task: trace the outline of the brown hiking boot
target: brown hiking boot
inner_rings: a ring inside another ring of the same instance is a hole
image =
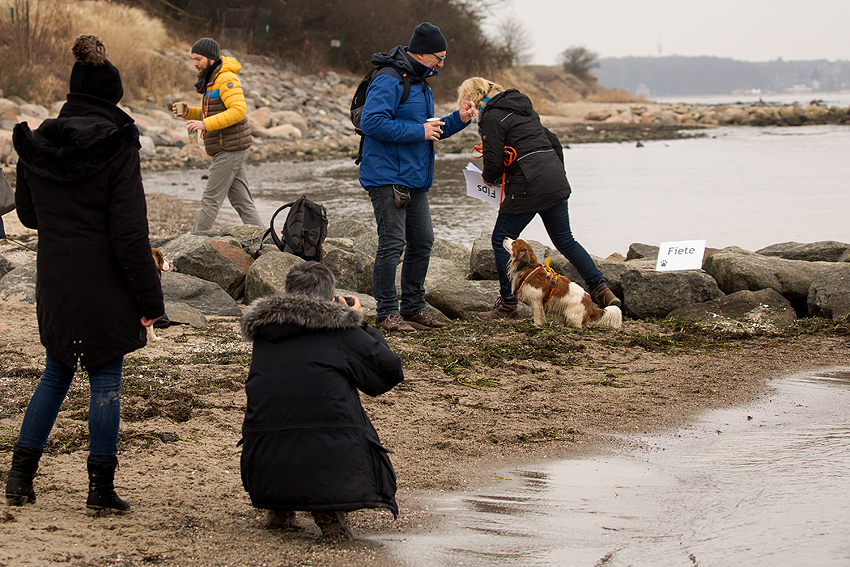
[[[312,511],[311,515],[325,537],[353,539],[352,535],[347,526],[344,514],[339,511],[322,512]]]
[[[383,317],[378,317],[376,320],[376,327],[389,331],[415,331],[415,328],[403,319],[398,313]]]
[[[264,520],[264,526],[268,529],[276,529],[287,530],[297,528],[293,524],[295,517],[295,512],[291,511],[284,511],[266,510]]]
[[[482,320],[489,321],[504,319],[516,319],[520,316],[517,310],[518,303],[506,303],[501,296],[495,301],[493,310],[486,312],[479,312],[478,318]]]
[[[615,296],[608,286],[603,284],[602,286],[597,287],[594,291],[594,296],[598,305],[602,308],[609,306],[614,306],[621,307],[622,303],[620,299]]]
[[[445,323],[436,319],[429,313],[425,310],[421,311],[421,312],[413,314],[402,315],[402,318],[415,328],[421,330],[434,329],[438,329],[446,327]]]

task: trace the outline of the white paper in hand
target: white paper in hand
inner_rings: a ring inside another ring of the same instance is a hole
[[[471,163],[463,170],[466,181],[467,195],[486,202],[499,206],[500,204],[500,197],[501,187],[496,185],[489,185],[484,182],[481,176],[481,170]]]

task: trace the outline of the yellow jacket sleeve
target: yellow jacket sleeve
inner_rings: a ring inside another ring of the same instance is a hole
[[[229,72],[222,72],[217,79],[214,88],[218,88],[221,100],[227,110],[204,118],[204,124],[207,131],[211,131],[220,130],[238,123],[246,117],[247,111],[247,105],[244,96],[241,84],[235,73]]]

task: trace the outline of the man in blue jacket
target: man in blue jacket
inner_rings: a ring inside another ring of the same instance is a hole
[[[361,128],[365,137],[359,174],[360,184],[369,192],[375,215],[379,240],[373,271],[373,294],[377,302],[377,325],[391,332],[445,327],[425,310],[424,288],[434,237],[427,194],[433,180],[435,152],[434,142],[448,137],[464,129],[475,115],[476,107],[466,100],[459,110],[444,118],[428,122],[434,113],[434,99],[426,78],[438,75],[446,57],[447,42],[437,26],[426,21],[416,27],[407,47],[397,46],[388,53],[377,52],[372,58],[372,64],[392,66],[374,78],[369,85],[361,119]],[[395,283],[396,269],[402,250],[404,254],[401,276],[401,301],[397,297]],[[409,85],[408,97],[402,102],[405,90],[405,75]]]

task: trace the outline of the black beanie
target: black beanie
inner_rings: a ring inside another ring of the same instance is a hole
[[[416,27],[410,40],[407,49],[409,53],[424,54],[430,54],[447,50],[447,42],[445,38],[438,27],[428,22],[424,22]]]
[[[190,53],[199,55],[216,61],[220,56],[220,48],[218,43],[212,38],[201,38],[195,42]]]
[[[82,34],[76,37],[72,52],[77,60],[72,69],[69,86],[70,93],[94,96],[116,104],[122,99],[124,93],[119,70],[106,59],[106,47],[98,36],[87,34]]]

